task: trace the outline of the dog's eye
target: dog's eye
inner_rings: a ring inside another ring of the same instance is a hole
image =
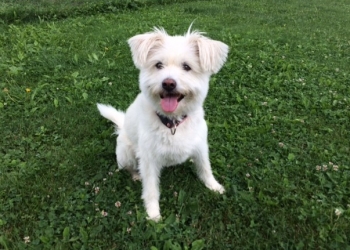
[[[154,66],[158,69],[162,69],[163,68],[163,64],[160,62],[159,62]]]
[[[183,62],[183,66],[182,64],[184,70],[186,71],[190,71],[191,69],[191,68],[188,64],[184,63]]]

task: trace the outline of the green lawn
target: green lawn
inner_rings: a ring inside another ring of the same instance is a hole
[[[0,6],[0,249],[271,249],[350,249],[350,2],[346,0],[297,0],[291,1],[275,0],[149,1],[57,1],[49,0],[13,1],[5,0]],[[160,224],[147,221],[141,198],[141,183],[132,181],[128,173],[118,172],[115,160],[115,139],[112,124],[101,117],[95,107],[96,102],[108,103],[120,109],[126,109],[138,93],[138,72],[134,67],[126,40],[136,34],[150,31],[153,26],[162,26],[171,34],[184,34],[195,19],[194,28],[207,32],[208,37],[223,41],[231,47],[228,61],[220,72],[212,78],[209,95],[205,103],[206,117],[209,128],[210,158],[215,175],[228,191],[222,196],[209,191],[197,178],[190,163],[165,169],[162,174],[160,203],[163,220]]]

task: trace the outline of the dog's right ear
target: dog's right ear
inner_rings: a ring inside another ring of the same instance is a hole
[[[202,32],[194,31],[190,31],[190,28],[186,35],[194,48],[199,58],[200,64],[202,68],[205,72],[209,72],[212,74],[216,74],[221,68],[225,62],[227,58],[229,47],[224,43],[219,41],[213,40],[202,35]],[[192,23],[190,27],[191,29]]]
[[[145,64],[148,58],[152,52],[153,51],[163,43],[164,37],[166,33],[163,29],[159,29],[155,28],[153,32],[137,35],[133,37],[131,37],[128,41],[132,54],[133,61],[135,65],[138,69],[141,69]]]

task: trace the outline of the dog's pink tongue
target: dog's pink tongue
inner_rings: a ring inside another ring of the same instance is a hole
[[[161,106],[164,112],[174,112],[176,109],[178,105],[178,100],[177,102],[178,97],[174,96],[168,96],[161,99]]]

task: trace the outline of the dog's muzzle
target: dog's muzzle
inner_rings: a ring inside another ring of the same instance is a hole
[[[161,101],[160,103],[163,111],[167,113],[171,113],[175,111],[179,103],[185,96],[182,94],[176,91],[176,88],[177,84],[175,80],[171,78],[166,78],[162,83],[162,87],[163,91],[160,94]]]

